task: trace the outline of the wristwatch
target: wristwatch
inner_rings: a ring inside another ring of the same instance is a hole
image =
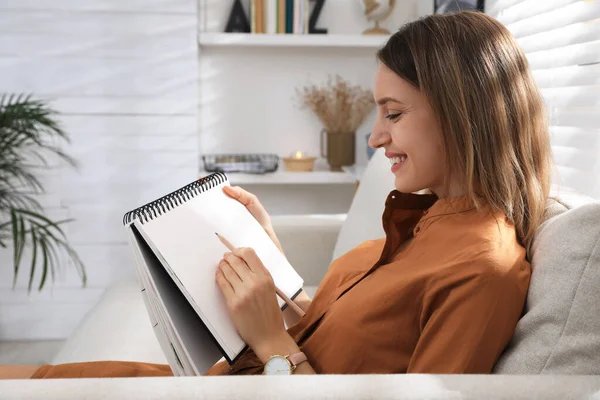
[[[275,355],[271,356],[265,364],[263,374],[266,375],[291,375],[300,363],[308,360],[306,356],[303,352],[299,352],[289,355]]]

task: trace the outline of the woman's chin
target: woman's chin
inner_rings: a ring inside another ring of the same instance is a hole
[[[404,180],[398,177],[396,177],[395,182],[395,189],[402,193],[414,193],[422,191],[428,189],[420,185],[416,184],[412,182],[407,182]]]

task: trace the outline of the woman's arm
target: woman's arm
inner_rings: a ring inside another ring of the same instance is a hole
[[[456,374],[461,373],[490,373],[497,360],[512,336],[521,313],[526,294],[526,284],[519,285],[515,278],[507,274],[490,273],[485,276],[446,286],[425,295],[423,302],[423,313],[421,321],[421,334],[411,358],[407,372],[412,373]],[[493,271],[495,266],[490,264],[489,270]]]
[[[297,353],[301,351],[291,336],[287,332],[279,339],[266,342],[263,347],[259,346],[255,349],[253,349],[258,358],[265,364],[272,355],[289,355]],[[294,371],[293,374],[317,374],[309,363],[310,360],[300,363]]]
[[[241,337],[255,353],[264,364],[274,354],[284,355],[293,354],[300,351],[299,347],[285,328],[283,316],[275,295],[276,291],[272,277],[253,249],[249,248],[237,248],[230,252],[226,253],[220,263],[216,273],[216,280],[225,298],[229,313],[236,328]],[[299,365],[296,373],[315,373],[310,365]]]

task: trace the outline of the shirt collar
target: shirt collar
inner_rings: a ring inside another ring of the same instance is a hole
[[[385,205],[386,210],[390,210],[394,214],[405,214],[403,212],[420,211],[429,218],[434,216],[458,213],[468,211],[475,208],[475,205],[471,198],[467,195],[439,199],[436,195],[430,194],[423,194],[403,193],[393,189],[388,195]]]

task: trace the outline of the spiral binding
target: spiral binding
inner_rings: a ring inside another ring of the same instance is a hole
[[[193,182],[154,201],[126,213],[123,218],[123,224],[127,225],[137,218],[142,224],[144,224],[160,215],[165,213],[186,202],[201,193],[227,181],[227,177],[225,173],[217,172]]]

